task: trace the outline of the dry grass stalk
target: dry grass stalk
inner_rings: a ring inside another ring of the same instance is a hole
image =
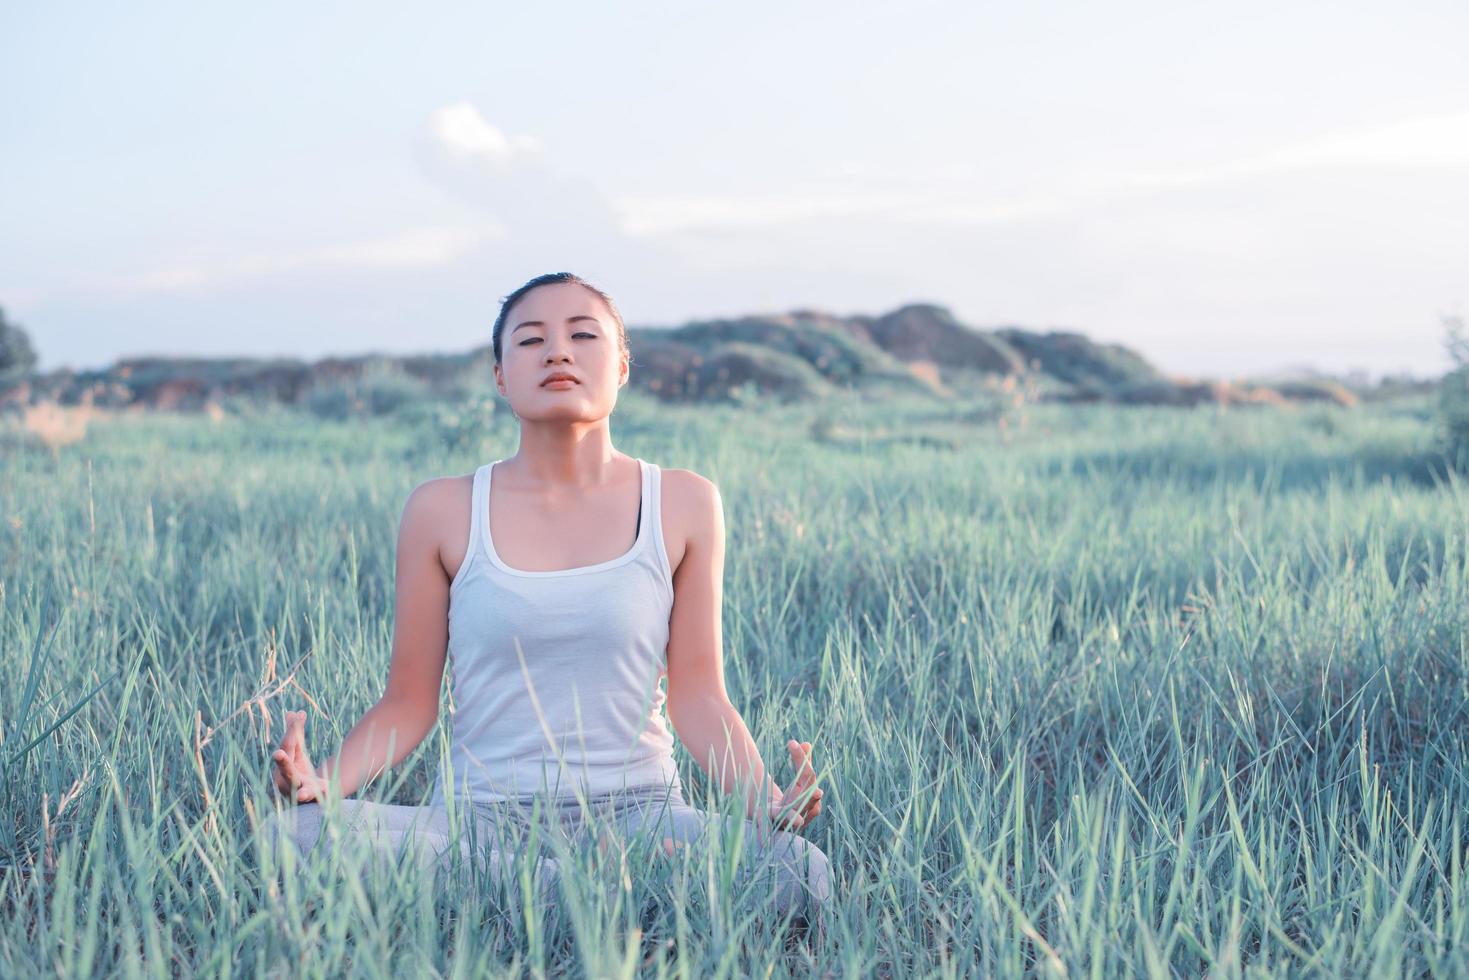
[[[55,841],[57,829],[53,822],[53,816],[49,811],[49,794],[43,792],[42,811],[42,826],[44,842],[43,870],[49,876],[54,875],[56,867],[55,852]],[[60,797],[54,817],[58,821],[68,805],[79,796],[90,775],[89,771],[77,778],[70,787]]]
[[[276,666],[278,651],[272,629],[272,637],[266,649],[266,660],[259,688],[237,708],[214,725],[205,726],[202,720],[202,710],[196,710],[195,729],[194,763],[200,781],[205,814],[204,831],[213,833],[215,825],[211,791],[202,750],[222,728],[241,714],[252,715],[254,710],[258,709],[264,722],[266,744],[270,742],[271,718],[266,703],[280,694],[288,687],[292,687],[320,712],[320,707],[296,679],[296,673],[312,651],[305,653],[290,669],[285,677],[278,679]]]
[[[63,406],[53,401],[43,401],[23,408],[21,416],[21,427],[53,451],[62,446],[77,442],[85,437],[89,422],[105,414],[86,401],[76,406]]]

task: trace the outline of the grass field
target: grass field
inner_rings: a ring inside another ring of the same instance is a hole
[[[417,482],[515,452],[513,423],[500,414],[454,449],[418,414],[333,424],[294,414],[98,419],[82,440],[53,451],[10,443],[0,456],[0,864],[0,975],[558,975],[707,977],[828,973],[839,976],[1469,975],[1469,491],[1435,465],[1430,407],[1416,402],[1280,410],[1030,407],[996,416],[988,405],[913,403],[670,409],[626,395],[612,422],[620,450],[715,479],[726,505],[725,653],[730,693],[783,783],[787,737],[813,741],[826,804],[808,834],[832,858],[838,918],[822,944],[791,944],[749,917],[751,898],[719,888],[724,863],[669,869],[582,855],[559,923],[516,909],[471,873],[437,879],[304,866],[279,889],[261,869],[251,822],[268,808],[263,774],[285,710],[315,702],[307,738],[321,759],[381,692],[390,650],[394,532],[405,496]],[[448,735],[442,723],[408,763],[363,795],[418,803]],[[706,779],[679,748],[690,803],[711,807]],[[679,881],[680,902],[654,900]]]

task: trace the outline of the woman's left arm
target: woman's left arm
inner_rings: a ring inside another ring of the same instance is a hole
[[[675,600],[671,616],[667,654],[667,714],[679,737],[701,767],[724,793],[743,791],[747,817],[768,816],[783,794],[769,774],[741,715],[728,698],[723,676],[721,610],[725,531],[722,500],[715,484],[700,475],[681,470],[676,478],[683,481],[678,494],[664,494],[679,501],[675,524],[686,530],[687,543],[674,580]]]

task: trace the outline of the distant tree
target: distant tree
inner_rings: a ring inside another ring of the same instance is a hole
[[[1463,316],[1442,316],[1442,322],[1445,332],[1445,347],[1456,367],[1446,374],[1440,382],[1439,409],[1446,439],[1446,448],[1452,461],[1465,471],[1469,471],[1469,336]]]
[[[1469,332],[1464,317],[1459,315],[1442,315],[1441,321],[1445,331],[1445,346],[1451,359],[1457,367],[1469,366]]]
[[[26,332],[19,326],[6,318],[3,308],[0,308],[0,377],[5,377],[29,373],[34,367],[37,361],[37,357]]]

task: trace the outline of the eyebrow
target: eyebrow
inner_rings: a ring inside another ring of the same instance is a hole
[[[512,334],[521,327],[532,326],[539,326],[544,327],[546,323],[536,320],[528,320],[517,324],[511,331]],[[570,323],[582,320],[591,320],[599,323],[596,317],[585,314],[571,316],[567,318],[566,322]]]

